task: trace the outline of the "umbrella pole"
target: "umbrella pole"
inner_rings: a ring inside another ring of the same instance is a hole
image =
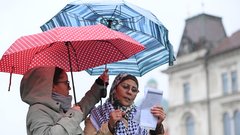
[[[104,80],[103,85],[104,89],[106,89],[106,84]],[[104,70],[105,72],[107,68],[107,64],[105,64],[105,70]],[[105,93],[104,96],[105,98],[107,95],[107,93]]]
[[[104,96],[104,99],[107,95],[107,91],[104,90],[103,98]],[[106,82],[104,80],[104,89],[106,89]],[[107,64],[105,64],[105,72],[107,68]]]
[[[77,102],[76,101],[76,97],[75,88],[73,76],[72,69],[72,65],[71,61],[70,50],[69,46],[72,44],[68,41],[69,42],[65,42],[65,44],[67,47],[68,51],[68,55],[70,68],[71,77],[73,90],[74,101],[75,105]]]
[[[107,95],[107,90],[105,90],[106,88],[106,84],[104,80],[103,84],[104,82],[104,90],[102,92],[102,96],[104,99]],[[105,64],[105,70],[104,70],[105,72],[107,68],[107,64]],[[102,105],[102,99],[101,97],[101,101],[100,105]]]

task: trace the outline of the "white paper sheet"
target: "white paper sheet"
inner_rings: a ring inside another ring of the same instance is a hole
[[[157,118],[153,116],[150,110],[154,105],[160,105],[161,103],[163,92],[163,91],[157,89],[147,88],[146,87],[144,98],[140,107],[140,126],[144,127],[145,128],[155,130],[157,122]]]

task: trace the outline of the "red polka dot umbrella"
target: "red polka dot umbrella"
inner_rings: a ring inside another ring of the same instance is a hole
[[[19,74],[23,74],[29,69],[36,66],[57,66],[64,69],[66,71],[80,71],[84,70],[105,64],[114,62],[128,58],[144,49],[144,46],[130,37],[125,34],[110,29],[103,25],[99,24],[99,25],[86,26],[78,27],[59,27],[40,33],[21,37],[14,42],[10,47],[3,55],[0,61],[0,72],[6,72]]]

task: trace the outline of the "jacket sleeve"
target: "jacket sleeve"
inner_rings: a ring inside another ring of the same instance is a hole
[[[65,114],[61,114],[57,113],[51,109],[43,105],[39,104],[34,104],[36,105],[31,106],[31,111],[28,112],[27,121],[27,128],[29,133],[27,134],[36,135],[62,135],[77,134],[81,134],[82,132],[82,130],[80,126],[80,123],[83,119],[83,115],[81,111],[79,111],[71,109]],[[49,114],[55,114],[55,117],[53,117]],[[58,118],[57,122],[54,122],[56,118],[57,120]]]
[[[98,132],[97,130],[96,130],[91,121],[89,117],[86,119],[85,118],[85,122],[84,135],[114,135],[109,131],[108,124],[109,123],[106,123],[102,124]]]
[[[164,131],[165,133],[163,124],[160,124],[159,126],[158,124],[155,130],[150,130],[149,134],[150,132],[150,135],[164,135]]]
[[[81,101],[77,103],[81,108],[82,111],[84,115],[84,118],[88,115],[91,110],[95,105],[95,104],[99,102],[102,96],[101,97],[102,92],[105,92],[106,91],[106,87],[105,89],[104,86],[102,82],[101,82],[102,80],[98,78],[92,86],[91,88],[85,95],[81,100]]]

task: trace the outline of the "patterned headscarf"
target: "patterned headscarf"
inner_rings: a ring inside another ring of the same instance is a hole
[[[114,95],[116,90],[116,87],[122,82],[128,79],[130,79],[136,82],[138,88],[138,81],[136,77],[130,74],[124,73],[119,73],[114,80],[110,90],[110,96],[104,104],[95,108],[91,111],[91,115],[90,118],[94,126],[98,131],[103,123],[108,121],[110,117],[110,113],[114,110],[116,106],[115,103],[117,100]],[[119,121],[117,126],[115,129],[117,135],[129,135],[127,134],[136,135],[140,135],[138,134],[144,135],[148,134],[148,131],[140,127],[138,123],[134,119],[135,114],[136,116],[137,111],[136,107],[133,103],[131,106],[127,107],[123,106],[119,103],[118,105],[117,103],[117,108],[126,113],[124,117],[128,122],[128,126],[127,128],[125,127],[123,122],[121,121]]]
[[[118,85],[122,82],[128,79],[130,79],[134,81],[137,85],[137,87],[139,86],[138,83],[138,81],[136,77],[130,74],[126,73],[122,73],[118,74],[115,78],[113,82],[110,90],[110,95],[109,93],[110,97],[110,101],[113,103],[115,99],[114,98],[115,91]]]
[[[119,74],[115,77],[115,78],[113,82],[110,90],[110,94],[108,95],[110,95],[109,99],[110,103],[114,106],[115,109],[120,109],[121,111],[126,113],[124,117],[125,119],[129,119],[128,118],[130,114],[130,110],[134,107],[134,104],[133,104],[128,107],[120,105],[122,104],[118,101],[119,100],[115,98],[116,90],[117,86],[122,82],[128,79],[130,79],[134,81],[137,85],[138,88],[138,81],[136,77],[130,74],[126,73],[121,73]]]

